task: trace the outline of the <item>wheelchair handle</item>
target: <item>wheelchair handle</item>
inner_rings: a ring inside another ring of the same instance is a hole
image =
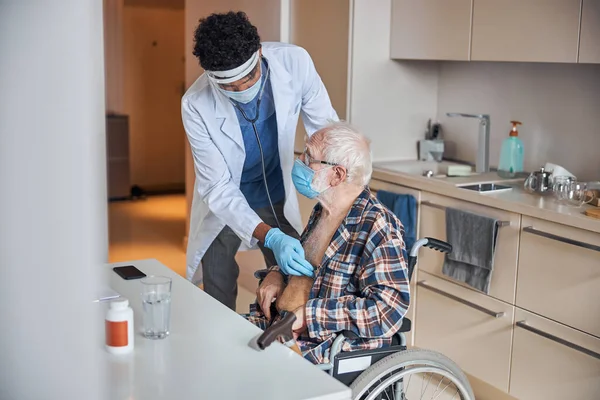
[[[425,237],[425,238],[417,240],[412,247],[408,259],[408,272],[409,282],[412,277],[413,272],[415,267],[417,263],[417,257],[419,249],[424,246],[435,250],[444,253],[452,253],[452,245],[444,241],[437,239],[429,237]]]
[[[412,247],[410,251],[410,257],[416,257],[420,248],[424,246],[433,249],[437,251],[441,251],[443,253],[452,253],[452,245],[444,241],[437,239],[429,237],[425,237],[425,238],[417,240]]]

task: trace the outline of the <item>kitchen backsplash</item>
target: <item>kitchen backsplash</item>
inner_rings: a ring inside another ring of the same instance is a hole
[[[510,120],[519,120],[524,124],[519,127],[519,134],[525,145],[525,169],[529,171],[537,169],[548,161],[564,166],[582,180],[600,180],[600,65],[567,64],[461,62],[441,62],[439,73],[437,115],[442,124],[444,139],[448,141],[449,156],[474,163],[476,154],[478,125],[476,120],[445,117],[446,112],[484,113],[491,115],[490,164],[497,167],[501,143],[507,137],[511,127]]]

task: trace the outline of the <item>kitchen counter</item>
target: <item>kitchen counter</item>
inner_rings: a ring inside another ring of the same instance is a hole
[[[545,196],[530,194],[523,189],[523,180],[506,180],[499,177],[495,172],[473,175],[465,177],[445,178],[428,177],[400,172],[397,167],[406,161],[374,163],[372,178],[377,180],[408,187],[504,210],[554,222],[594,232],[600,233],[600,220],[585,216],[584,211],[592,206],[585,205],[580,208],[560,204],[551,196]],[[484,182],[500,182],[513,188],[512,190],[484,194],[457,187],[456,185],[471,184]]]

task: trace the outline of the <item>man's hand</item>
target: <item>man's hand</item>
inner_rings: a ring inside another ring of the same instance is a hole
[[[256,292],[258,304],[259,304],[266,318],[269,320],[271,319],[271,305],[273,301],[281,295],[285,287],[283,277],[278,271],[270,271],[267,275]]]
[[[296,341],[300,334],[304,333],[307,328],[306,319],[305,304],[295,310],[294,313],[296,316],[296,320],[293,324],[292,327],[293,337]]]
[[[264,246],[272,250],[276,259],[277,263],[284,274],[289,275],[300,276],[305,275],[310,277],[314,277],[313,267],[305,258],[305,252],[299,240],[283,233],[279,228],[271,228],[265,236]]]

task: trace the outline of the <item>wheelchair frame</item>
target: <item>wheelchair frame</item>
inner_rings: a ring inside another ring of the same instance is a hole
[[[342,352],[342,347],[345,340],[359,337],[351,331],[340,331],[329,349],[329,363],[315,364],[317,368],[329,373],[333,377],[348,386],[352,387],[359,377],[368,376],[369,372],[388,361],[393,365],[393,358],[395,354],[407,351],[405,332],[410,332],[412,323],[409,318],[404,318],[401,326],[394,336],[394,342],[391,346],[377,349]],[[455,363],[441,355],[437,357],[444,357],[440,360],[429,360],[421,367],[414,369],[426,372],[436,372],[447,378],[453,377],[456,385],[461,389],[464,400],[475,400],[472,390],[465,375]],[[416,264],[420,247],[427,247],[445,253],[449,253],[453,250],[450,244],[434,238],[426,237],[416,241],[412,247],[408,256],[408,278],[410,283]],[[401,377],[394,381],[392,375],[387,377],[386,381],[390,381],[394,388],[394,393],[399,394],[399,399],[405,399],[403,388],[403,382]],[[265,270],[255,271],[255,277],[259,279],[259,285],[269,271]],[[402,371],[409,367],[409,363],[405,361],[394,374],[402,376]],[[439,354],[434,352],[422,350],[430,354]],[[360,395],[352,394],[357,398],[364,398]],[[420,350],[410,350],[411,352]]]

